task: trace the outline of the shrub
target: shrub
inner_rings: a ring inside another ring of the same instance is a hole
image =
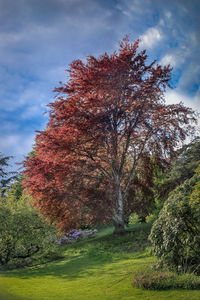
[[[139,218],[137,214],[136,213],[132,213],[129,218],[129,224],[134,224],[139,223]]]
[[[135,276],[132,285],[140,288],[157,290],[158,289],[168,289],[172,287],[173,286],[173,282],[175,277],[173,273],[171,272],[138,272]]]
[[[153,245],[153,253],[158,257],[160,266],[165,265],[173,268],[181,272],[191,271],[200,272],[200,267],[200,223],[199,224],[200,217],[200,197],[192,198],[194,188],[199,184],[200,178],[198,173],[190,179],[185,181],[185,183],[174,190],[170,195],[159,215],[159,217],[155,222],[153,226],[149,237]]]
[[[200,289],[200,277],[193,274],[185,274],[179,275],[174,272],[160,271],[153,271],[147,270],[149,271],[137,272],[131,285],[141,288],[155,290],[163,290],[172,288],[191,289]]]

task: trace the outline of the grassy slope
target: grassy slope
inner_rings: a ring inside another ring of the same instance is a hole
[[[132,287],[131,283],[135,272],[150,265],[153,259],[145,249],[147,245],[145,242],[149,229],[148,225],[143,226],[134,226],[125,236],[117,237],[111,235],[111,228],[101,231],[96,238],[78,242],[71,245],[62,246],[64,252],[65,258],[61,260],[35,267],[28,267],[12,271],[0,272],[0,300],[30,299],[39,300],[49,299],[62,300],[102,300],[106,299],[115,300],[128,299],[143,300],[160,300],[164,299],[185,300],[200,300],[200,291],[175,290],[161,291],[150,291],[134,288]]]

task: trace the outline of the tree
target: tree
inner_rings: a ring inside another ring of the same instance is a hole
[[[22,193],[23,189],[19,181],[13,183],[7,191],[4,197],[0,197],[0,265],[7,265],[10,261],[15,262],[22,261],[35,255],[36,253],[46,255],[48,251],[53,249],[56,238],[56,230],[40,216],[39,216],[37,211],[30,206],[27,202],[27,198]]]
[[[161,211],[158,218],[153,225],[150,236],[153,247],[153,252],[158,258],[161,265],[166,265],[169,267],[175,268],[179,271],[193,271],[200,272],[200,256],[199,252],[200,242],[200,227],[199,223],[200,215],[200,196],[199,192],[200,182],[200,165],[196,173],[192,178],[188,179],[181,185],[171,192]]]
[[[50,112],[50,118],[46,130],[39,132],[36,138],[35,157],[28,157],[24,163],[25,171],[25,179],[24,184],[35,200],[36,205],[53,220],[57,221],[65,230],[80,226],[81,222],[92,223],[113,221],[116,233],[124,232],[124,204],[128,198],[137,167],[143,155],[153,155],[160,160],[172,157],[174,153],[174,147],[189,134],[190,122],[195,120],[194,112],[182,104],[172,105],[166,105],[164,99],[164,92],[169,85],[171,69],[169,65],[162,67],[154,62],[147,64],[146,50],[137,53],[139,40],[131,44],[126,37],[120,44],[119,50],[110,55],[106,53],[98,58],[88,56],[86,62],[78,60],[72,62],[68,71],[69,75],[69,80],[54,90],[57,94],[55,102],[49,104]]]
[[[6,169],[9,165],[9,160],[13,157],[9,156],[4,156],[1,152],[0,154],[0,185],[1,195],[4,196],[6,190],[13,181],[14,180],[16,179],[16,172],[11,172],[6,170]]]
[[[193,141],[188,144],[183,145],[181,148],[176,151],[176,156],[173,160],[171,164],[170,168],[163,172],[163,179],[157,185],[157,196],[159,200],[163,203],[168,197],[171,191],[175,189],[178,186],[184,183],[185,180],[192,178],[200,162],[200,137],[196,137]]]
[[[131,184],[129,193],[127,198],[124,204],[125,219],[128,221],[129,216],[133,213],[137,214],[140,222],[146,222],[146,217],[152,210],[155,204],[155,185],[156,171],[159,167],[159,169],[166,167],[160,162],[155,160],[154,158],[147,155],[143,155],[137,165],[135,175]]]
[[[200,204],[199,206],[200,198],[200,162],[199,165],[196,171],[196,177],[199,178],[196,183],[192,192],[190,199],[190,203],[193,208],[196,208],[196,213],[200,215]]]

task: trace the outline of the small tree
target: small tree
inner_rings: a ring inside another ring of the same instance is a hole
[[[53,243],[56,238],[56,233],[55,229],[51,225],[46,222],[38,215],[37,211],[33,209],[26,203],[26,199],[22,194],[22,188],[19,182],[15,182],[6,193],[6,197],[0,197],[0,264],[4,265],[9,263],[11,260],[14,262],[23,260],[31,257],[37,253],[42,252],[48,252],[48,249],[53,249]]]
[[[110,55],[106,53],[98,58],[89,56],[85,62],[77,60],[70,65],[68,82],[55,89],[58,94],[54,103],[49,104],[50,110],[50,119],[45,130],[39,133],[36,138],[35,157],[28,157],[24,163],[25,171],[25,179],[24,184],[35,200],[36,205],[53,220],[57,220],[62,228],[68,229],[80,226],[81,223],[104,222],[113,221],[116,233],[124,232],[124,206],[129,194],[132,183],[137,171],[137,167],[144,154],[153,155],[161,160],[174,155],[174,149],[180,141],[184,140],[189,131],[189,122],[195,120],[194,112],[181,104],[173,105],[166,105],[164,101],[164,91],[169,84],[171,69],[169,65],[162,67],[154,62],[147,64],[146,50],[137,53],[139,40],[131,44],[126,37],[121,43],[118,51]]]

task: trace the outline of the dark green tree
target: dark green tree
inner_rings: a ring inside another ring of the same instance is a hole
[[[185,182],[185,180],[189,179],[193,177],[198,166],[200,162],[200,137],[196,137],[191,143],[184,145],[177,151],[176,156],[173,160],[171,164],[170,168],[166,168],[157,178],[156,187],[157,193],[157,197],[162,204],[168,197],[171,191],[177,187]]]
[[[1,152],[0,154],[0,185],[1,195],[4,196],[6,191],[6,190],[9,186],[17,177],[17,173],[15,172],[7,171],[7,169],[9,166],[9,160],[13,157],[11,156],[4,156]]]

